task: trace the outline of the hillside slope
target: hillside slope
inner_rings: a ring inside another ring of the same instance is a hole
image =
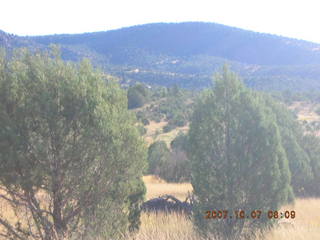
[[[142,81],[150,84],[167,85],[177,84],[186,87],[204,87],[211,83],[211,74],[225,63],[229,63],[233,69],[239,73],[248,85],[260,89],[282,90],[286,89],[297,90],[320,89],[320,44],[268,34],[258,33],[214,23],[192,22],[183,23],[158,23],[141,25],[103,32],[27,37],[18,37],[20,41],[33,43],[39,46],[48,46],[53,43],[62,45],[62,55],[65,59],[76,61],[84,57],[90,58],[94,64],[119,77],[123,82]]]

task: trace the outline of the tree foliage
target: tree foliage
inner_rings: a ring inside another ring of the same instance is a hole
[[[307,183],[311,180],[313,175],[309,156],[305,150],[304,138],[304,133],[301,125],[296,119],[293,113],[284,105],[277,102],[270,97],[265,94],[264,97],[266,103],[272,110],[276,117],[276,122],[279,127],[282,143],[287,156],[289,162],[289,166],[291,174],[291,184],[293,188],[295,196],[307,196],[311,194],[306,188]]]
[[[149,174],[153,174],[157,175],[168,182],[185,182],[190,181],[190,177],[191,171],[190,162],[187,157],[186,152],[187,136],[181,133],[171,142],[169,149],[164,141],[157,141],[150,145],[148,153],[149,165]]]
[[[162,175],[164,165],[167,163],[170,151],[169,150],[165,142],[163,141],[157,141],[155,142],[149,146],[148,154],[149,172],[150,174],[154,174],[159,176]]]
[[[163,172],[164,173],[161,177],[167,181],[172,182],[189,182],[191,178],[191,169],[190,162],[187,156],[186,150],[188,146],[187,140],[187,136],[184,134],[180,132],[176,138],[171,142],[170,147],[171,149],[168,161],[168,163],[164,165],[165,169]]]
[[[147,88],[142,84],[136,84],[136,85],[129,87],[127,95],[128,99],[128,108],[131,109],[140,107],[144,105],[148,99],[149,95]]]
[[[281,138],[275,115],[270,108],[266,106],[260,95],[245,88],[237,76],[225,66],[222,73],[217,75],[213,90],[207,90],[197,104],[192,120],[189,133],[189,140],[188,155],[192,164],[192,184],[196,198],[195,207],[194,223],[199,232],[208,237],[214,236],[215,239],[248,239],[257,230],[262,230],[272,225],[272,221],[263,215],[258,219],[249,218],[240,220],[235,218],[235,211],[243,210],[248,214],[255,210],[260,210],[265,213],[269,210],[278,210],[281,204],[288,202],[293,196],[290,184],[290,173],[285,152],[281,143]],[[234,218],[208,220],[204,218],[204,212],[212,210],[227,210]]]
[[[309,158],[310,162],[311,174],[311,178],[308,178],[308,180],[304,186],[304,195],[308,197],[319,197],[320,195],[320,184],[319,186],[320,178],[320,138],[317,134],[318,131],[319,133],[320,127],[319,122],[315,122],[312,124],[306,130],[305,128],[306,132],[303,137],[301,142],[302,146]]]
[[[145,191],[141,178],[146,158],[144,144],[134,126],[135,122],[134,116],[127,111],[127,99],[125,93],[112,80],[104,81],[103,74],[93,69],[88,61],[82,61],[79,66],[63,62],[57,54],[47,53],[31,53],[25,50],[18,50],[11,59],[2,53],[0,60],[0,198],[14,209],[15,220],[9,219],[0,212],[0,234],[8,239],[39,239],[43,240],[80,239],[89,239],[99,237],[111,237],[117,239],[129,229],[134,230],[139,226],[139,212],[137,208],[143,199]]]

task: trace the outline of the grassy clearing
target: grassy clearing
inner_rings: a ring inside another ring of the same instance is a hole
[[[152,144],[155,140],[156,136],[161,133],[164,126],[168,124],[166,123],[168,122],[164,121],[159,122],[151,121],[150,122],[148,125],[144,126],[147,130],[146,134],[145,135],[145,139],[148,145]]]
[[[295,206],[284,206],[283,210],[295,210],[297,214],[297,218],[290,221],[291,225],[285,224],[281,224],[263,237],[260,237],[256,240],[313,240],[320,239],[320,199],[297,199]],[[143,214],[141,219],[142,221],[142,225],[140,230],[137,235],[131,238],[131,240],[178,240],[182,239],[187,240],[202,240],[193,228],[192,222],[183,215],[175,214],[165,215],[167,214]]]
[[[144,176],[143,179],[146,185],[147,189],[146,199],[150,199],[153,198],[158,197],[161,195],[168,194],[173,195],[179,199],[180,200],[184,201],[187,197],[188,193],[192,191],[192,187],[190,183],[168,183],[160,178],[157,177],[152,175],[147,175],[149,176]]]
[[[258,240],[313,240],[320,239],[320,199],[311,198],[307,199],[297,199],[294,205],[287,205],[282,208],[283,211],[290,210],[296,210],[296,218],[281,224],[263,237],[259,237]],[[193,228],[192,222],[183,215],[175,214],[165,215],[167,214],[143,214],[141,219],[142,221],[142,225],[138,234],[130,239],[141,240],[176,240],[180,239],[189,240],[201,240]],[[188,192],[192,190],[192,186],[188,183],[176,184],[166,183],[162,180],[149,176],[144,178],[147,188],[147,199],[158,196],[162,194],[171,194],[178,197],[182,200],[184,200]]]
[[[297,114],[297,116],[299,121],[307,121],[309,122],[318,121],[320,120],[320,116],[315,112],[318,107],[320,106],[319,104],[306,102],[300,101],[299,101],[292,103],[289,107],[289,109],[294,110]]]
[[[167,214],[152,214],[148,215],[144,213],[141,218],[142,225],[139,231],[136,236],[130,238],[130,240],[190,240],[199,240],[199,237],[193,229],[192,222],[183,215],[175,214],[165,215]]]
[[[282,208],[283,211],[290,210],[296,210],[296,218],[289,221],[289,224],[281,224],[263,237],[258,238],[258,240],[315,240],[320,239],[320,199],[312,198],[306,199],[297,199],[294,205],[287,205]],[[134,236],[129,237],[126,239],[133,240],[202,240],[193,228],[192,222],[183,215],[177,214],[169,214],[169,215],[161,213],[162,214],[142,214],[141,218],[142,224],[139,232]],[[163,194],[170,194],[175,196],[184,201],[189,191],[192,191],[192,187],[190,183],[183,183],[179,184],[173,183],[167,183],[163,180],[157,177],[149,175],[149,176],[142,177],[147,187],[147,199],[153,198]],[[8,204],[0,200],[0,214],[6,216],[12,221],[16,221],[17,219],[14,213]]]
[[[155,140],[158,141],[162,141],[166,142],[167,145],[170,146],[171,141],[174,140],[175,137],[177,137],[180,131],[184,133],[188,132],[189,128],[188,124],[187,126],[179,127],[176,128],[169,132],[160,134],[157,136]]]
[[[177,127],[169,132],[165,133],[163,133],[163,127],[167,125],[169,123],[165,121],[158,122],[152,121],[151,120],[149,125],[144,126],[147,130],[146,134],[145,135],[145,139],[148,145],[152,144],[155,141],[165,141],[169,148],[171,142],[179,133],[181,131],[185,133],[189,131],[189,127],[188,125],[181,127]]]

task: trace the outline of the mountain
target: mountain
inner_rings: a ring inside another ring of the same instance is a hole
[[[210,84],[212,75],[222,64],[227,63],[242,76],[247,85],[260,89],[275,90],[299,90],[320,89],[320,44],[279,36],[249,31],[214,23],[191,22],[183,23],[158,23],[141,25],[103,32],[76,34],[65,34],[45,36],[25,37],[14,36],[5,42],[13,41],[12,45],[16,45],[18,41],[40,48],[47,47],[52,43],[61,45],[63,59],[77,61],[84,57],[90,58],[95,65],[99,66],[104,70],[119,77],[123,82],[142,81],[150,84],[167,85],[177,84],[186,87],[203,87]],[[2,45],[1,36],[0,32],[0,45]]]
[[[8,50],[12,50],[15,48],[23,47],[27,47],[35,49],[41,49],[45,47],[45,46],[42,45],[33,41],[33,40],[27,38],[16,36],[17,35],[7,33],[1,30],[0,31],[0,47],[2,47]]]

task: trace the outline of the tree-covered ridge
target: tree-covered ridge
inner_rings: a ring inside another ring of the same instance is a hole
[[[210,85],[212,74],[220,68],[226,62],[230,64],[231,68],[243,77],[247,86],[264,90],[300,90],[320,89],[320,44],[278,36],[249,31],[214,23],[192,22],[184,23],[164,23],[148,24],[124,28],[110,31],[79,34],[65,34],[31,37],[13,37],[21,42],[34,48],[42,48],[47,47],[52,43],[61,45],[62,57],[66,60],[78,61],[85,57],[90,59],[95,65],[120,78],[123,84],[139,81],[154,85],[171,86],[175,84],[190,88],[202,88]],[[10,46],[18,46],[17,41],[10,40]],[[8,46],[8,44],[0,42],[0,46]]]
[[[43,48],[43,45],[35,42],[33,40],[17,36],[17,35],[7,33],[1,30],[0,31],[0,47],[3,47],[9,50],[13,50],[14,48],[21,47],[39,48]]]
[[[258,33],[237,28],[214,23],[192,22],[186,22],[184,23],[166,23],[148,24],[124,28],[117,30],[102,32],[78,34],[69,35],[69,34],[34,37],[32,39],[43,44],[55,43],[65,45],[84,45],[97,52],[111,55],[112,62],[117,63],[122,63],[130,61],[127,57],[135,51],[146,51],[151,54],[160,54],[179,57],[192,56],[205,54],[206,55],[220,57],[234,61],[238,61],[250,64],[273,65],[307,64],[318,63],[320,60],[320,52],[315,50],[319,48],[319,44],[267,34]]]

